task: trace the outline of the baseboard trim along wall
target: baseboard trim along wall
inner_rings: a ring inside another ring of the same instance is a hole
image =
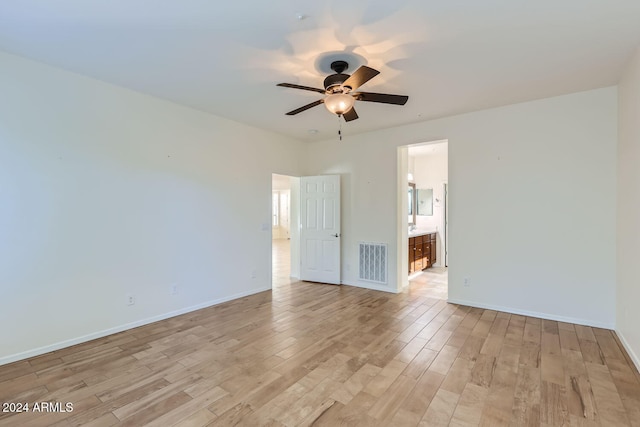
[[[177,316],[209,307],[240,298],[266,291],[271,290],[271,286],[263,288],[257,289],[210,301],[159,315],[104,330],[90,334],[56,343],[20,353],[0,358],[0,366],[40,355],[107,336]]]
[[[509,307],[505,307],[478,303],[473,301],[470,301],[454,299],[449,298],[446,302],[467,306],[505,312],[519,315],[563,322],[612,330],[615,328],[615,324],[611,323],[607,323],[595,322],[588,320],[554,315],[546,313],[514,309]]]
[[[633,350],[626,340],[623,334],[620,332],[616,330],[615,333],[638,371],[639,373],[640,371],[640,359],[638,356]]]
[[[400,291],[398,291],[389,287],[380,285],[370,284],[354,283],[350,283],[342,282],[342,285],[351,286],[366,289],[385,292],[392,293],[400,293]]]

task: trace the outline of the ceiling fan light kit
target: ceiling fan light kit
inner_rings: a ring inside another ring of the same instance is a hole
[[[340,116],[351,110],[355,102],[355,98],[347,94],[343,93],[337,93],[329,95],[325,98],[324,103],[325,107],[332,113]]]
[[[363,101],[399,105],[403,105],[408,101],[408,96],[401,95],[383,94],[364,92],[352,92],[380,73],[379,71],[363,65],[356,70],[352,75],[342,73],[348,69],[348,62],[339,60],[331,63],[331,69],[336,73],[325,77],[324,82],[324,90],[317,88],[287,83],[279,83],[278,86],[311,91],[323,94],[326,97],[286,113],[286,115],[294,115],[323,103],[328,111],[341,117],[347,122],[357,119],[358,117],[354,107],[355,101]]]

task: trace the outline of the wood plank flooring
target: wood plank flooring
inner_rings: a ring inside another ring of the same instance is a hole
[[[235,425],[258,426],[374,426],[640,426],[640,385],[638,374],[611,331],[449,304],[441,298],[446,294],[446,270],[433,270],[415,279],[407,292],[397,295],[350,287],[292,282],[281,272],[289,266],[283,253],[274,253],[274,291],[265,292],[23,361],[0,367],[0,402],[71,402],[74,411],[63,413],[0,413],[0,426],[143,426],[226,426]]]

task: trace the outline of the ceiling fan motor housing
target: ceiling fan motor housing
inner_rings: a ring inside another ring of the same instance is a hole
[[[346,81],[351,75],[338,73],[329,76],[325,78],[324,83],[325,90],[329,93],[343,92],[341,87],[342,83]]]

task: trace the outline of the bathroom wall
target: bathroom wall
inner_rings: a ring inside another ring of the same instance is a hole
[[[416,155],[411,157],[413,165],[413,174],[417,189],[433,189],[433,215],[416,215],[416,227],[420,230],[437,230],[437,246],[438,254],[435,266],[444,266],[444,247],[443,243],[444,235],[444,184],[448,179],[448,143],[441,143],[419,146],[420,152]],[[409,147],[409,153],[413,151],[413,147]]]

